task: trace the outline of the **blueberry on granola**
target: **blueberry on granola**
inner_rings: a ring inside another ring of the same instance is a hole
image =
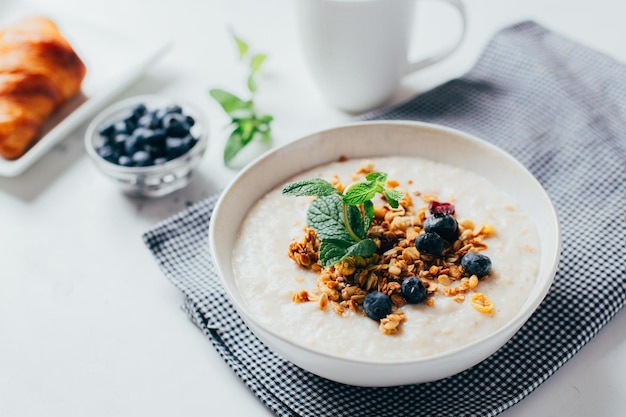
[[[402,282],[401,287],[401,292],[403,297],[408,304],[417,304],[423,302],[426,298],[427,290],[422,281],[422,280],[414,276],[412,276],[407,278]]]
[[[368,317],[374,320],[378,321],[384,318],[391,313],[392,309],[392,303],[390,297],[385,294],[381,292],[376,291],[370,293],[366,295],[363,306],[365,312]]]
[[[452,242],[458,237],[458,224],[456,220],[452,215],[443,213],[445,214],[438,214],[427,217],[424,222],[424,227],[425,231],[435,233],[437,234],[447,241]]]
[[[445,243],[440,235],[436,233],[428,232],[418,235],[415,241],[415,246],[417,250],[421,253],[427,254],[435,256],[441,256],[445,245]]]
[[[470,252],[462,257],[461,264],[465,271],[468,276],[476,275],[479,279],[489,274],[492,265],[491,261],[489,257],[485,255],[477,253]]]

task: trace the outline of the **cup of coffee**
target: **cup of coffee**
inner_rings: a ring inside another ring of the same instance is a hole
[[[331,104],[345,111],[357,113],[381,106],[391,99],[404,76],[438,62],[450,55],[459,47],[465,34],[466,22],[465,10],[461,0],[440,0],[454,7],[461,17],[461,28],[460,35],[454,44],[448,46],[432,56],[411,62],[408,57],[416,14],[415,7],[418,0],[296,0],[297,23],[300,33],[304,55],[312,76],[322,93]]]

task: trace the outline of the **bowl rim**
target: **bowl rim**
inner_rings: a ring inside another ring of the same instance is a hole
[[[142,94],[125,98],[112,103],[97,114],[88,125],[84,137],[84,145],[89,156],[106,171],[117,174],[140,175],[160,174],[165,171],[176,168],[187,158],[205,151],[208,142],[209,124],[207,116],[200,110],[198,106],[186,100],[159,94]],[[170,104],[178,104],[184,109],[190,109],[196,123],[192,126],[197,132],[197,143],[183,154],[160,165],[152,165],[141,167],[126,167],[110,162],[98,155],[95,149],[95,140],[99,136],[98,129],[104,121],[140,103],[145,103],[148,108],[152,105],[160,106]]]
[[[209,229],[209,244],[214,266],[221,283],[236,311],[256,337],[264,341],[252,328],[257,328],[286,344],[310,354],[358,365],[375,366],[403,366],[442,360],[457,355],[462,351],[470,350],[508,332],[514,331],[504,344],[512,337],[535,312],[546,296],[553,284],[560,260],[562,248],[561,228],[557,212],[552,201],[544,188],[530,171],[517,159],[501,148],[476,136],[457,129],[433,123],[404,120],[375,120],[350,122],[313,132],[275,148],[259,156],[238,173],[221,193],[212,212]],[[421,357],[383,360],[354,358],[326,351],[295,342],[266,326],[249,313],[243,301],[239,299],[225,278],[215,250],[217,238],[213,224],[224,209],[224,202],[229,194],[247,174],[264,161],[273,157],[287,148],[294,147],[303,142],[315,141],[318,136],[339,130],[371,125],[371,126],[407,126],[416,128],[433,130],[456,136],[494,152],[525,174],[527,178],[539,190],[547,204],[548,216],[554,227],[554,255],[542,281],[537,280],[533,288],[534,298],[528,298],[517,313],[500,328],[479,339],[444,352]],[[496,351],[502,348],[501,344]]]

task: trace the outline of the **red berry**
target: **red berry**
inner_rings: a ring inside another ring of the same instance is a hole
[[[429,205],[429,210],[432,215],[446,215],[444,214],[454,215],[455,211],[455,207],[453,204],[445,202],[446,203],[441,203],[436,201],[432,201]]]

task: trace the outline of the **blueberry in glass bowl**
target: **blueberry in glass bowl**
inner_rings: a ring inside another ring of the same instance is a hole
[[[86,131],[85,144],[87,152],[101,172],[118,183],[126,194],[145,197],[160,197],[182,188],[188,184],[193,170],[200,161],[207,147],[208,126],[204,114],[191,104],[157,95],[143,95],[125,99],[110,106],[93,119]]]

